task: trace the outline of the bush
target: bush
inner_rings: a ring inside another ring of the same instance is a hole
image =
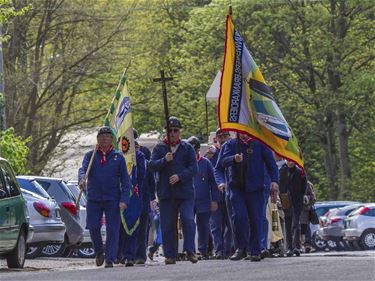
[[[23,141],[21,137],[15,136],[13,127],[8,129],[0,133],[0,156],[8,160],[10,164],[14,170],[16,174],[27,174],[26,164],[27,162],[27,157],[29,152],[29,148],[27,147],[27,143],[31,140],[31,136],[24,140]]]

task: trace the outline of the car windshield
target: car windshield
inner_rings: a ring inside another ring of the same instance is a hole
[[[49,194],[45,191],[45,190],[36,180],[32,180],[20,178],[16,178],[17,181],[21,188],[28,191],[38,194],[38,195],[46,198],[50,198]]]
[[[75,184],[71,183],[66,183],[66,185],[73,194],[76,200],[78,198],[80,191],[79,187]],[[87,205],[87,201],[84,193],[82,193],[82,195],[80,199],[80,204],[81,206],[85,206]]]
[[[34,189],[38,191],[36,193],[46,198],[49,198],[50,197],[48,193],[45,190],[36,180],[32,180],[30,183],[34,188]]]

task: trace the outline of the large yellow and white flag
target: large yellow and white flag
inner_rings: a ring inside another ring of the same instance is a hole
[[[228,15],[226,22],[226,35],[224,61],[221,79],[219,102],[218,112],[219,118],[219,125],[221,129],[246,133],[264,143],[279,155],[294,162],[303,169],[304,163],[301,151],[296,138],[275,101],[270,90],[265,81],[261,72],[249,52],[243,39],[237,31],[234,26],[232,15]]]

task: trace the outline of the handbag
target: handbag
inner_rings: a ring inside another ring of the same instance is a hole
[[[309,219],[311,223],[315,225],[319,224],[319,218],[317,214],[314,206],[312,206],[309,212]]]
[[[286,193],[280,193],[280,197],[282,208],[285,210],[290,208],[290,203],[289,194],[288,192]]]

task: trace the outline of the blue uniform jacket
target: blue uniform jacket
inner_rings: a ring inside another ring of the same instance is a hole
[[[240,150],[243,156],[243,162],[241,163],[243,167],[243,190],[247,192],[262,190],[264,189],[265,167],[267,170],[270,178],[272,182],[279,183],[279,176],[278,169],[271,150],[263,144],[256,140],[253,140],[248,143],[240,142]],[[228,183],[227,185],[230,190],[234,188],[241,188],[240,183],[240,170],[239,168],[240,164],[234,161],[234,155],[237,154],[237,139],[231,139],[222,147],[219,158],[217,163],[219,183],[223,181],[224,170],[227,169],[228,175],[227,179]],[[253,147],[251,147],[251,142],[253,142]]]
[[[165,156],[168,151],[168,146],[163,142],[158,143],[152,151],[151,159],[149,166],[150,171],[156,173],[157,190],[158,198],[161,199],[171,199],[171,187],[169,183],[169,177],[174,174],[178,175],[180,180],[173,187],[175,190],[175,199],[193,199],[194,195],[193,178],[197,172],[197,165],[194,148],[185,141],[181,141],[176,151],[173,156],[174,157],[172,163],[167,163]]]
[[[195,212],[197,213],[210,212],[211,201],[219,202],[220,198],[219,190],[217,186],[212,165],[210,161],[207,158],[201,157],[198,162],[198,173],[194,177],[195,199]]]
[[[143,184],[143,195],[142,200],[143,204],[142,213],[145,214],[150,212],[150,201],[155,200],[155,181],[153,173],[150,171],[148,167],[151,154],[150,150],[146,147],[144,146],[140,146],[140,150],[142,151],[145,156],[146,160],[146,173],[145,178]]]
[[[146,164],[145,155],[140,150],[136,150],[136,157],[137,173],[137,177],[136,182],[138,185],[140,197],[143,198],[145,191],[144,187],[146,172]]]
[[[225,184],[227,187],[228,179],[228,172],[224,167],[221,162],[222,156],[222,152],[224,151],[223,147],[227,144],[226,142],[216,154],[218,154],[217,157],[216,166],[214,167],[214,171],[215,179],[219,187],[220,184]],[[229,195],[229,188],[226,188],[225,191],[226,195]]]
[[[102,166],[100,164],[101,154],[97,151],[92,164],[87,183],[87,196],[88,200],[96,201],[109,200],[115,200],[127,203],[129,203],[130,183],[125,160],[121,152],[113,150],[106,156],[106,164]],[[78,174],[79,181],[84,178],[93,152],[91,149],[85,156]]]

